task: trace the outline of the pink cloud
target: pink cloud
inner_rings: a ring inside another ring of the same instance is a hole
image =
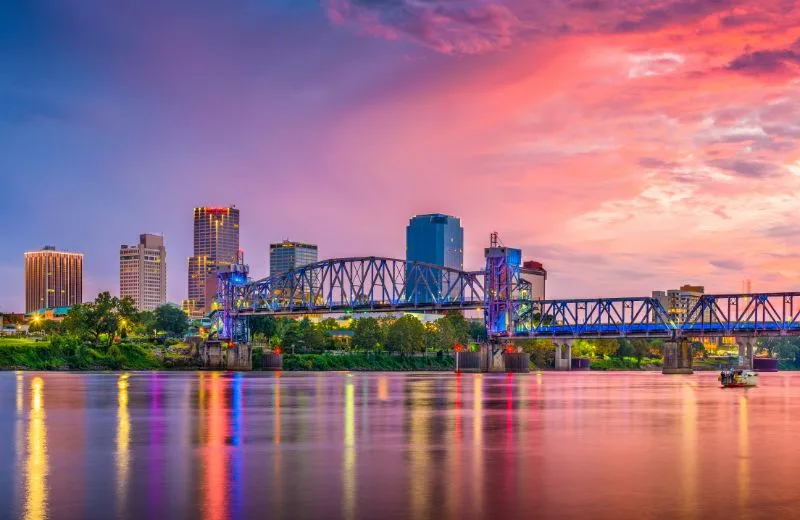
[[[322,0],[329,19],[336,24],[351,24],[368,34],[392,40],[407,39],[446,54],[478,54],[510,45],[516,18],[508,8],[501,4],[480,0],[466,0],[462,2],[452,2],[444,0],[381,0],[375,1],[353,0]]]

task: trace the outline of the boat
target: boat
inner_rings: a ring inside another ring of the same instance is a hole
[[[723,388],[742,388],[755,387],[757,384],[757,378],[758,374],[752,370],[738,368],[740,369],[731,369],[721,371],[718,379],[721,383]]]

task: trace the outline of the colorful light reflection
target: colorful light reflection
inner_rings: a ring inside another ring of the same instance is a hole
[[[42,520],[48,517],[48,485],[47,480],[48,470],[47,437],[43,393],[44,381],[39,377],[34,377],[31,382],[31,393],[32,393],[27,442],[26,487],[25,520]]]

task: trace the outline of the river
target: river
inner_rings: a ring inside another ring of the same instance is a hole
[[[370,373],[58,373],[4,372],[0,374],[0,518],[201,518],[340,519],[601,518],[781,518],[795,514],[800,492],[794,480],[800,459],[800,374],[761,374],[758,389],[719,389],[715,373],[672,377],[654,373],[553,373],[481,375]]]

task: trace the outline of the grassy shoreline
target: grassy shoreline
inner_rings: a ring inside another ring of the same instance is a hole
[[[55,337],[51,340],[36,340],[28,338],[0,338],[0,370],[89,371],[124,370],[154,370],[173,371],[202,370],[201,364],[189,346],[184,344],[164,345],[138,341],[123,341],[105,349],[96,348],[72,338]],[[365,353],[284,354],[283,371],[433,371],[452,372],[455,367],[454,358],[450,354],[408,355],[395,355],[388,353]],[[591,359],[591,371],[635,371],[640,372],[661,370],[661,359],[647,358],[638,361],[634,358]],[[260,349],[254,349],[253,368],[259,370],[261,353]],[[781,362],[779,370],[786,371],[798,370],[792,362]],[[698,361],[696,371],[717,370]],[[552,370],[552,367],[531,365],[531,370]]]

